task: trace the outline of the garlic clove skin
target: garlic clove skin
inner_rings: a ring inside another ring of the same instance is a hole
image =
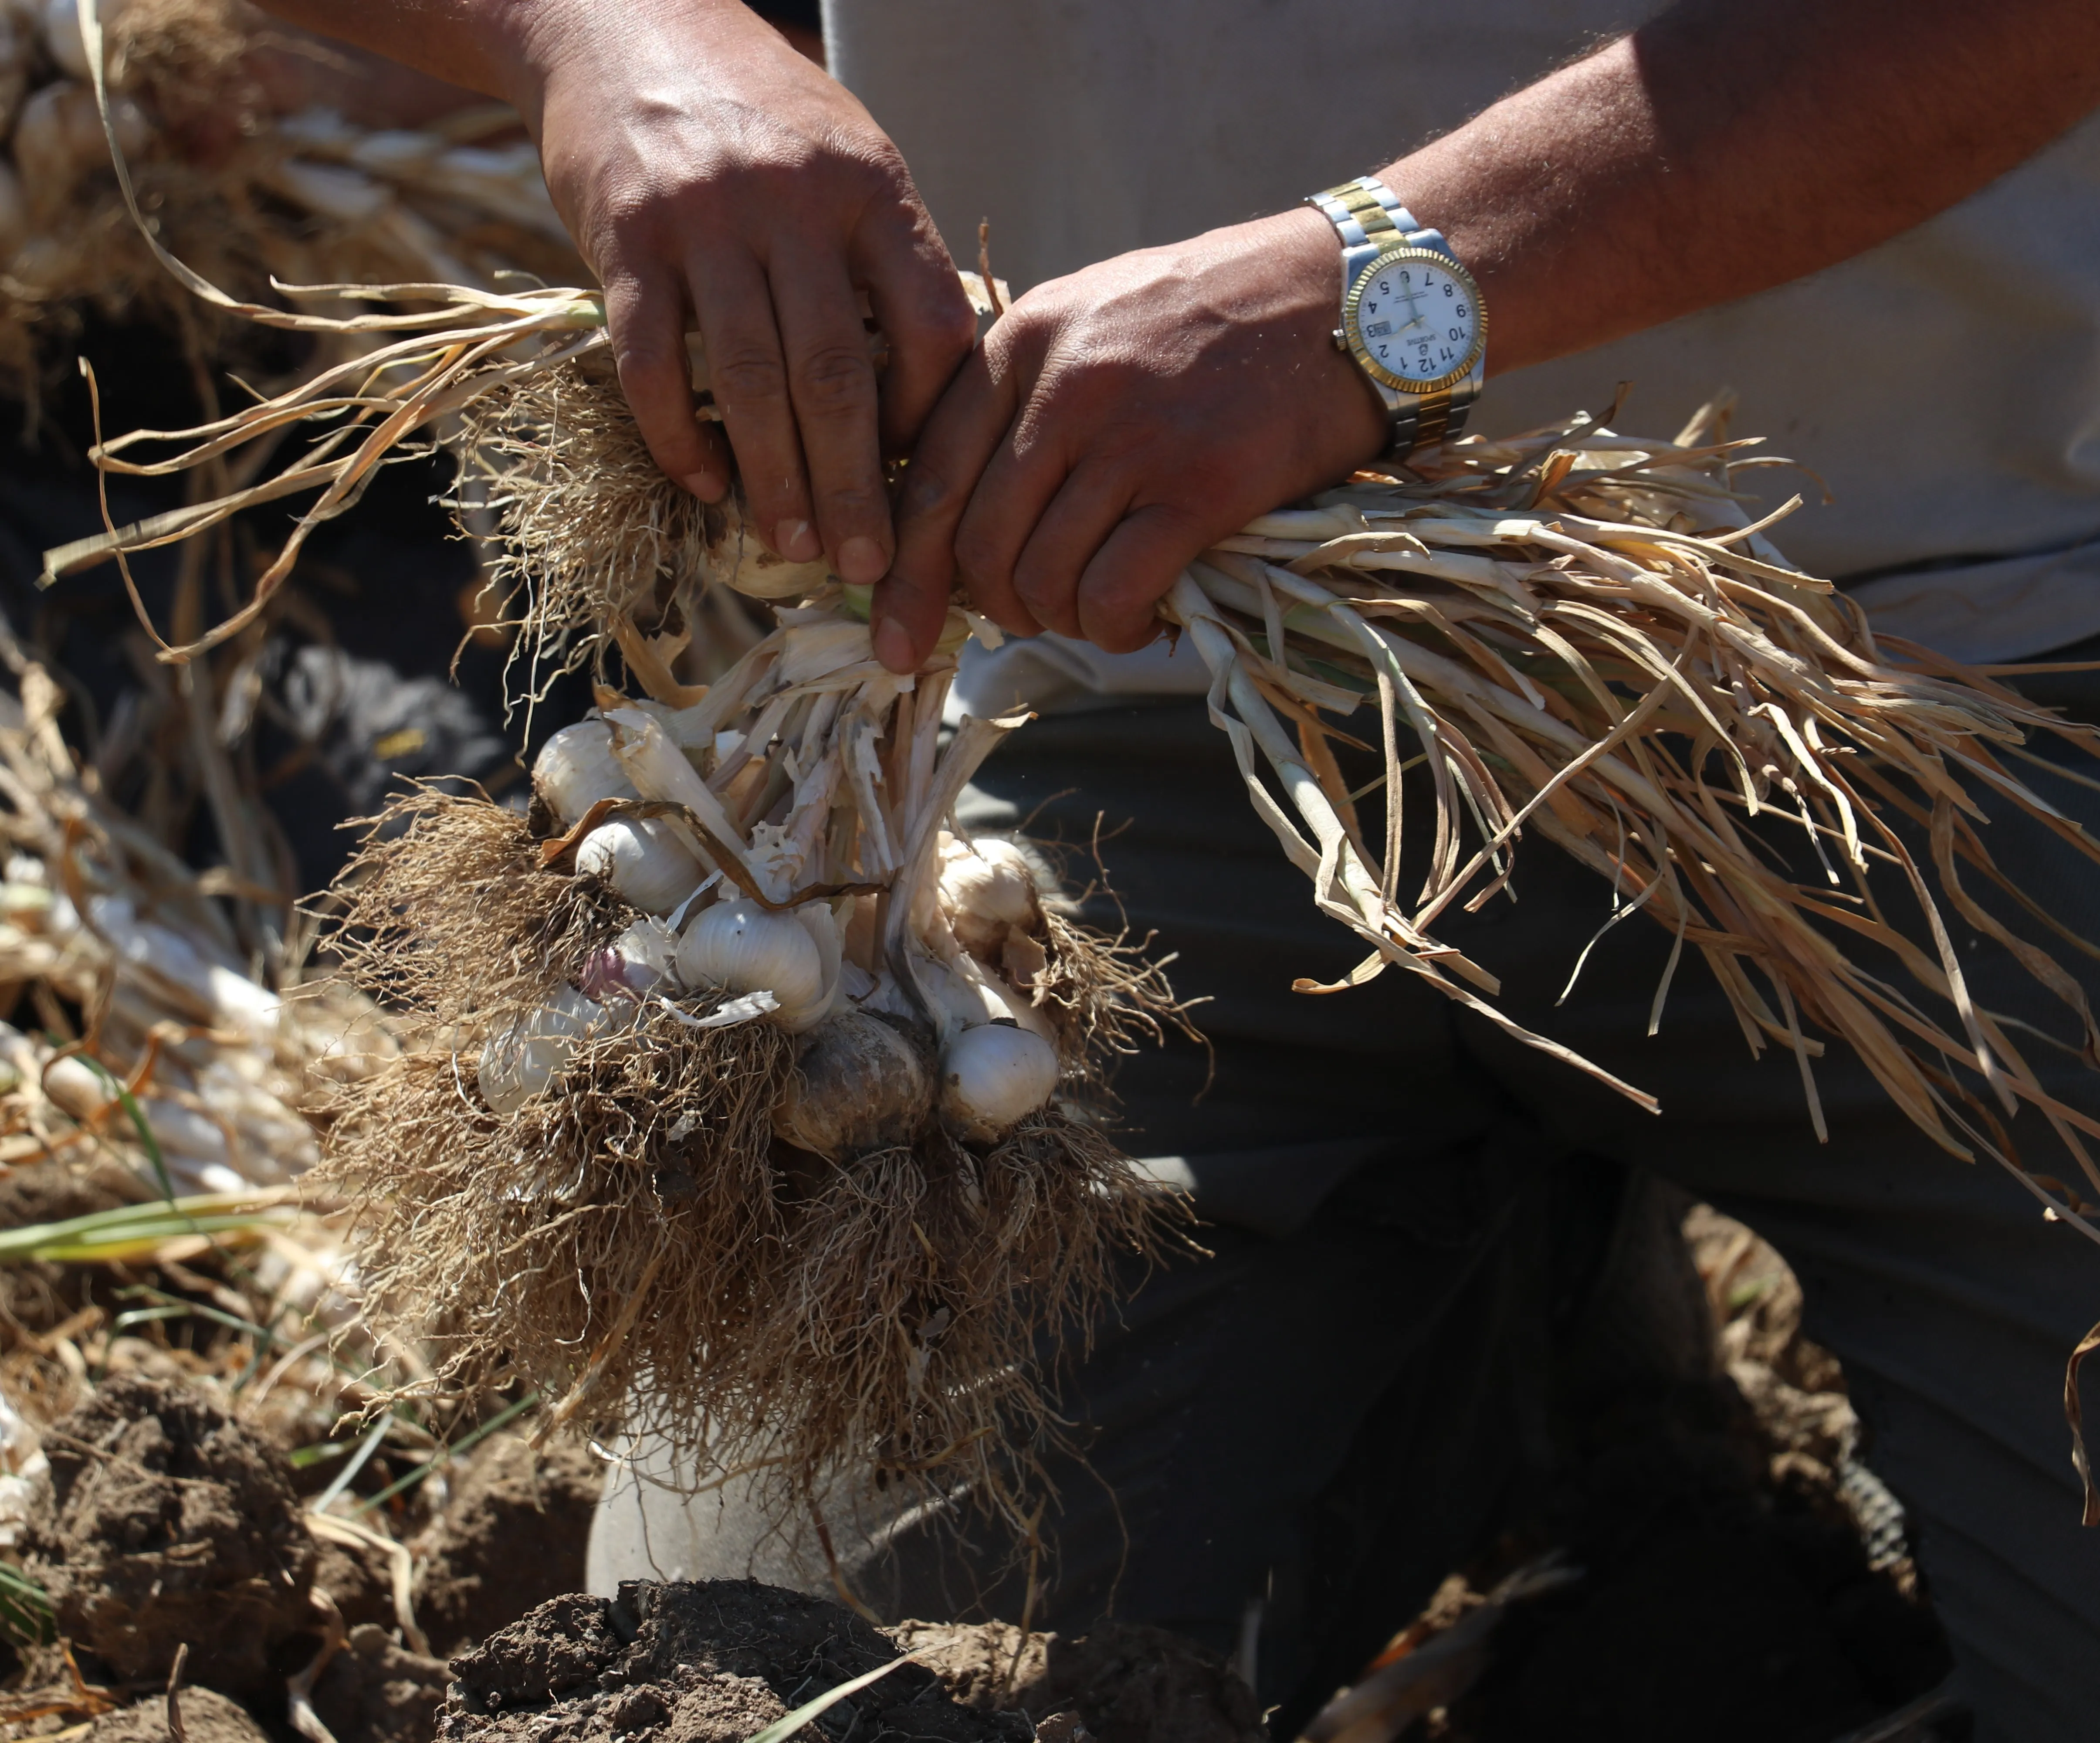
[[[723,579],[730,588],[747,597],[768,600],[800,599],[826,586],[830,577],[827,562],[796,563],[776,556],[752,537],[744,536],[733,567]]]
[[[500,1117],[509,1119],[518,1112],[532,1097],[547,1089],[567,1068],[577,1045],[607,1015],[604,1007],[565,986],[545,1004],[489,1036],[477,1063],[477,1083],[484,1098]]]
[[[579,987],[586,996],[602,1002],[619,996],[638,1000],[651,997],[663,983],[673,980],[677,935],[661,921],[651,918],[627,929],[609,949],[596,953],[585,964],[578,979]]]
[[[827,1018],[811,1030],[798,1048],[796,1067],[774,1116],[774,1133],[786,1142],[836,1162],[909,1144],[933,1110],[933,1084],[927,1055],[901,1024],[859,1010],[846,1009]]]
[[[661,818],[613,818],[586,836],[576,849],[576,875],[599,876],[627,902],[647,914],[660,915],[671,911],[697,887],[704,875],[704,868],[674,827]]]
[[[614,752],[611,729],[602,721],[587,720],[564,727],[550,736],[533,762],[534,785],[565,830],[574,827],[597,802],[607,799],[633,799],[639,796]]]
[[[964,1030],[950,1042],[942,1057],[940,1109],[946,1124],[966,1143],[994,1143],[1021,1119],[1046,1105],[1056,1088],[1060,1070],[1056,1049],[1038,1034],[1005,1023],[992,1023]]]
[[[1057,1035],[1047,1013],[1008,986],[1000,976],[966,951],[957,950],[946,962],[922,958],[916,964],[920,986],[942,1013],[944,1034],[988,1024],[1010,1023],[1032,1032],[1055,1048]]]
[[[840,1006],[844,963],[841,921],[827,902],[814,901],[799,905],[792,913],[817,947],[821,966],[820,991],[808,1006],[783,1005],[779,1021],[791,1033],[803,1034],[823,1021]]]
[[[715,988],[736,995],[766,991],[774,994],[783,1012],[799,1013],[817,1004],[826,995],[824,959],[814,937],[794,914],[777,912],[748,898],[712,904],[690,922],[679,942],[675,959],[678,979],[688,989]]]

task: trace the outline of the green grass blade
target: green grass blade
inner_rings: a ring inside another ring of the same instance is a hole
[[[0,1635],[17,1647],[52,1644],[56,1639],[55,1624],[46,1592],[16,1567],[0,1563]]]
[[[375,1494],[358,1503],[351,1510],[352,1519],[374,1508],[426,1478],[429,1475],[540,1401],[540,1394],[535,1391],[516,1401],[491,1419],[400,1477]]]
[[[72,1219],[0,1231],[0,1267],[32,1261],[91,1262],[130,1255],[131,1251],[189,1235],[235,1232],[267,1227],[280,1220],[280,1201],[274,1195],[219,1193],[121,1207]]]
[[[835,1705],[911,1661],[902,1656],[838,1685],[790,1712],[748,1740],[748,1743],[783,1743],[803,1726],[817,1718]]]
[[[105,1081],[129,1119],[152,1165],[164,1200],[171,1206],[176,1202],[172,1181],[166,1168],[164,1154],[140,1105],[126,1085],[99,1061],[84,1052],[74,1056]]]

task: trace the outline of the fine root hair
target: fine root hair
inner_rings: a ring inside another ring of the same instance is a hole
[[[1047,963],[1035,981],[1035,1000],[1049,1013],[1058,1032],[1060,1057],[1067,1080],[1096,1094],[1105,1090],[1104,1074],[1115,1057],[1136,1052],[1142,1044],[1163,1045],[1171,1030],[1200,1044],[1203,1039],[1189,1016],[1196,1002],[1177,999],[1166,971],[1175,957],[1149,955],[1153,938],[1133,938],[1126,927],[1112,936],[1069,919],[1053,905],[1044,911]]]
[[[553,677],[587,664],[601,670],[609,646],[621,633],[678,636],[690,630],[709,570],[710,552],[739,541],[741,521],[732,507],[704,503],[664,474],[652,457],[620,390],[610,353],[600,349],[496,388],[468,408],[457,448],[465,461],[457,501],[470,514],[485,514],[501,525],[491,580],[502,624],[518,629],[518,656],[532,663],[527,689],[535,695]]]

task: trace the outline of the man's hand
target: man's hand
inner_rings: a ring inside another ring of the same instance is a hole
[[[317,0],[264,0],[270,10],[517,104],[539,143],[555,202],[607,292],[609,325],[622,383],[652,454],[664,470],[709,501],[729,488],[729,458],[717,434],[695,417],[684,337],[692,324],[702,335],[713,391],[758,533],[780,555],[801,562],[826,556],[842,579],[871,583],[889,568],[893,545],[881,457],[906,450],[975,335],[975,322],[950,259],[897,151],[857,101],[736,0],[459,0],[437,10],[407,0],[347,8]],[[879,384],[858,302],[864,291],[890,349]]]
[[[896,565],[875,595],[876,651],[893,670],[911,671],[930,652],[958,578],[978,610],[1017,635],[1047,629],[1120,652],[1141,646],[1155,633],[1154,605],[1191,558],[1257,514],[1343,476],[1382,451],[1388,426],[1377,399],[1353,362],[1330,345],[1340,298],[1340,254],[1331,226],[1307,209],[1114,259],[1032,290],[999,320],[942,399],[905,473]]]

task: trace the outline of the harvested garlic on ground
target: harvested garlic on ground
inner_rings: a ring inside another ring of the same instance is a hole
[[[576,873],[601,876],[631,905],[649,914],[668,913],[692,893],[704,875],[701,863],[673,825],[660,818],[614,818],[589,833],[576,849]]]
[[[549,739],[534,762],[533,778],[536,788],[565,829],[573,827],[598,801],[607,799],[630,799],[639,796],[613,752],[611,729],[601,721],[584,721],[559,730]]]
[[[940,894],[960,942],[980,955],[995,952],[1010,927],[1032,932],[1039,918],[1039,898],[1032,870],[1022,851],[1012,842],[992,836],[946,845],[939,877]]]
[[[484,1098],[498,1115],[507,1118],[515,1114],[535,1095],[546,1089],[566,1069],[578,1042],[607,1014],[603,1008],[571,987],[564,986],[545,1005],[488,1037],[477,1065],[477,1080]]]
[[[941,1111],[952,1130],[967,1142],[993,1142],[1016,1123],[1048,1103],[1058,1080],[1059,1067],[1056,1048],[1035,1033],[1007,1023],[992,1023],[964,1030],[950,1042],[942,1061]]]
[[[748,898],[717,903],[703,911],[688,926],[677,947],[675,966],[681,982],[689,989],[715,988],[735,994],[770,991],[784,1013],[792,1016],[814,1005],[825,992],[824,961],[815,939],[792,913],[777,912]]]

